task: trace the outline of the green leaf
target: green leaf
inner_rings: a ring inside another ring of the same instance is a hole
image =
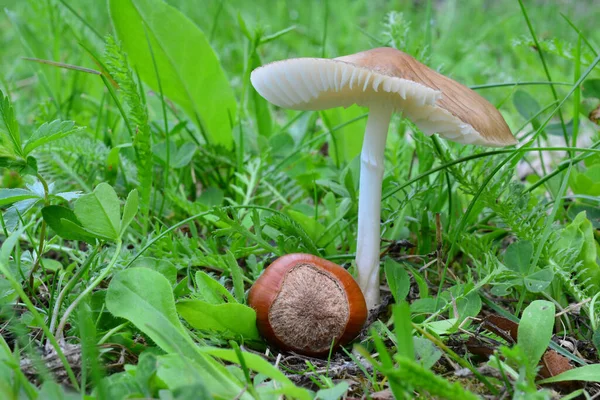
[[[0,264],[8,265],[8,261],[13,250],[27,226],[23,226],[18,230],[9,235],[2,243],[0,249]]]
[[[94,236],[87,234],[80,229],[73,229],[73,224],[77,226],[81,228],[81,224],[73,211],[65,207],[54,205],[53,205],[42,208],[42,216],[50,228],[58,235],[64,239],[83,241],[89,243],[94,243],[95,239]],[[64,221],[70,221],[72,224],[65,224]]]
[[[409,292],[410,286],[410,279],[407,272],[405,270],[402,265],[389,258],[387,258],[384,265],[385,273],[388,284],[395,301],[399,303],[405,299]]]
[[[225,260],[231,274],[232,279],[234,288],[234,294],[237,302],[242,304],[245,303],[245,292],[243,278],[243,273],[237,262],[233,253],[229,250],[227,250]]]
[[[349,389],[349,385],[347,381],[342,381],[333,387],[325,389],[321,389],[318,391],[315,399],[322,400],[337,400],[342,399]]]
[[[582,91],[583,97],[590,98],[595,98],[600,99],[600,79],[587,79],[583,82],[582,87]]]
[[[83,127],[75,127],[75,123],[72,121],[62,121],[56,120],[49,123],[45,123],[38,128],[27,141],[24,148],[24,154],[27,155],[36,148],[54,141],[68,136],[75,133],[82,131]]]
[[[348,124],[343,127],[334,131],[331,135],[329,142],[331,146],[329,152],[330,155],[339,166],[347,163],[356,157],[361,152],[364,134],[366,127],[366,118],[355,120],[366,113],[367,110],[356,105],[346,108],[339,107],[323,111],[321,114],[326,127],[330,130],[342,124]]]
[[[169,142],[169,167],[177,169],[182,168],[188,165],[191,161],[197,150],[197,145],[192,142],[185,142],[181,147],[177,148],[176,144],[172,141]],[[166,142],[164,141],[153,146],[152,150],[155,157],[164,165],[166,165],[167,153],[167,149]]]
[[[20,201],[30,199],[40,199],[41,197],[37,194],[31,191],[24,189],[0,189],[0,207]]]
[[[535,98],[528,93],[522,90],[517,90],[513,96],[513,103],[515,107],[519,113],[525,120],[529,120],[538,113],[541,109],[540,105],[535,99]]]
[[[228,80],[214,52],[204,34],[196,25],[177,9],[160,0],[109,0],[109,10],[114,27],[132,64],[141,77],[154,91],[159,92],[157,69],[164,94],[183,108],[195,124],[204,132],[211,143],[224,145],[230,148],[233,146],[231,121],[236,115],[236,100]]]
[[[279,389],[272,391],[273,394],[281,394],[286,395],[286,398],[302,400],[310,400],[312,397],[306,389],[295,386],[280,370],[258,355],[246,352],[241,352],[244,364],[249,368],[278,382]],[[215,357],[232,363],[241,364],[241,361],[235,351],[231,349],[226,349],[207,346],[203,346],[199,350],[201,353]]]
[[[106,183],[101,183],[96,187],[92,193],[84,195],[75,201],[74,212],[83,227],[91,232],[110,239],[115,240],[119,239],[121,229],[120,212],[120,204],[116,193],[112,187]]]
[[[551,283],[554,277],[554,271],[550,266],[541,270],[537,271],[530,275],[524,278],[524,284],[528,291],[535,293],[541,292],[547,288]]]
[[[12,146],[11,152],[25,158],[22,153],[20,133],[19,132],[19,126],[15,116],[14,110],[8,96],[4,96],[3,92],[0,90],[0,119],[3,124],[2,124],[8,133]]]
[[[134,261],[131,265],[131,267],[140,268],[145,268],[153,270],[158,272],[162,274],[169,282],[172,285],[176,284],[177,276],[177,269],[173,263],[166,259],[158,259],[150,257],[140,257]]]
[[[197,271],[195,275],[195,280],[197,288],[196,296],[200,297],[204,301],[213,304],[221,304],[227,302],[236,303],[236,299],[232,296],[230,292],[218,282],[206,273],[202,271]]]
[[[575,242],[581,248],[580,252],[576,246],[572,256],[572,264],[579,262],[583,264],[581,268],[581,280],[587,280],[586,287],[590,296],[592,296],[600,290],[600,267],[597,262],[597,246],[594,237],[594,228],[592,224],[586,217],[586,212],[582,210],[575,218],[572,223],[559,232],[561,236],[552,248],[556,252],[573,243],[573,237],[582,238],[582,242]]]
[[[260,136],[270,137],[272,133],[272,119],[270,109],[267,101],[256,91],[252,85],[248,89],[250,92],[250,97],[251,101],[249,105],[251,108],[255,116],[254,121],[256,121],[258,132]],[[260,58],[255,49],[252,53],[250,61],[250,66],[252,70],[256,69],[262,65]],[[238,18],[241,19],[241,18],[238,13]]]
[[[123,211],[123,218],[122,216],[120,235],[118,236],[122,236],[125,231],[130,224],[133,220],[138,211],[139,207],[139,198],[138,191],[134,189],[129,194],[126,201]]]
[[[548,383],[568,381],[580,381],[595,382],[600,383],[600,364],[592,364],[581,367],[572,369],[564,372],[556,376],[549,378],[543,380],[537,383],[543,384]]]
[[[531,258],[533,254],[533,246],[531,242],[527,241],[520,241],[511,244],[506,250],[504,257],[504,263],[506,267],[513,271],[521,274],[525,274],[528,272]]]
[[[554,323],[555,306],[552,302],[541,300],[536,300],[531,303],[523,312],[521,320],[518,327],[517,342],[527,356],[530,366],[536,366],[549,345],[552,334]]]
[[[213,331],[225,333],[231,333],[235,335],[241,335],[247,339],[252,339],[256,340],[260,338],[256,325],[256,312],[251,308],[242,304],[231,303],[219,304],[216,305],[198,300],[184,300],[177,303],[176,307],[179,313],[190,325],[196,329],[206,331]]]
[[[413,330],[411,317],[410,308],[407,302],[403,301],[400,304],[393,306],[394,331],[397,341],[397,354],[400,356],[409,358],[414,361],[415,355],[412,331]]]
[[[167,279],[160,273],[146,268],[130,268],[116,274],[110,284],[106,296],[106,307],[113,315],[129,320],[140,330],[146,334],[160,347],[165,351],[174,353],[181,352],[191,357],[196,351],[196,347],[187,334],[177,315],[171,286]]]
[[[157,376],[170,389],[175,392],[183,391],[192,386],[195,390],[192,396],[184,397],[190,399],[232,399],[237,398],[241,400],[253,400],[249,393],[243,389],[243,385],[236,380],[232,373],[223,366],[214,361],[201,363],[191,360],[176,354],[169,354],[158,357]],[[203,397],[203,393],[210,393],[209,397]]]

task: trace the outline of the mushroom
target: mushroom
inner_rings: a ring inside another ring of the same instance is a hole
[[[276,259],[256,281],[249,292],[248,303],[257,313],[257,326],[262,336],[269,342],[284,350],[291,350],[301,354],[316,356],[326,355],[331,348],[346,344],[356,337],[364,324],[367,317],[366,303],[361,290],[349,272],[340,266],[311,254],[289,254]]]
[[[333,59],[311,58],[297,58],[274,62],[255,69],[251,75],[251,82],[259,94],[272,103],[283,108],[314,111],[355,104],[370,108],[361,156],[360,186],[358,210],[358,227],[356,257],[357,279],[370,309],[379,303],[380,208],[386,137],[392,113],[398,111],[415,124],[427,135],[438,133],[441,137],[460,143],[499,147],[517,143],[502,116],[493,105],[469,88],[434,71],[403,52],[392,48],[378,48]]]

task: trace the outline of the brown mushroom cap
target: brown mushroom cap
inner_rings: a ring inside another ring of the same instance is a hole
[[[434,71],[405,53],[392,48],[377,48],[336,59],[300,58],[277,61],[258,68],[251,73],[252,84],[261,95],[272,103],[284,108],[300,110],[320,110],[342,106],[347,107],[353,104],[369,107],[381,105],[391,106],[415,123],[426,134],[438,133],[445,138],[459,143],[492,146],[505,146],[518,143],[498,110],[484,98],[467,87]]]

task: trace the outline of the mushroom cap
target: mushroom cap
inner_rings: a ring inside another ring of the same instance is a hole
[[[259,94],[272,103],[283,108],[314,111],[355,104],[366,107],[387,106],[402,113],[428,135],[436,133],[447,139],[464,144],[474,144],[497,147],[512,145],[517,142],[499,111],[483,97],[467,87],[434,71],[404,52],[391,48],[378,48],[334,59],[312,58],[294,58],[270,63],[256,69],[251,73],[251,82]]]

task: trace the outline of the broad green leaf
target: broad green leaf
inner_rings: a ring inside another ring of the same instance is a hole
[[[191,355],[196,351],[196,347],[186,332],[177,315],[171,286],[168,280],[160,273],[146,268],[130,268],[120,272],[114,276],[109,286],[106,296],[106,307],[115,316],[127,319],[148,336],[160,347],[167,352],[182,352],[187,355]]]
[[[342,399],[349,389],[349,385],[347,381],[342,381],[333,387],[325,389],[320,389],[316,395],[315,400],[337,400]]]
[[[543,380],[539,382],[540,384],[557,382],[570,381],[580,381],[595,382],[600,383],[600,364],[591,364],[566,371],[556,376],[549,378]]]
[[[243,390],[243,385],[233,377],[231,373],[222,366],[214,362],[207,365],[203,365],[191,360],[176,354],[169,354],[158,357],[157,374],[158,378],[166,384],[168,388],[175,392],[181,391],[191,386],[197,388],[198,391],[194,393],[193,397],[187,398],[207,399],[232,399],[236,398],[240,399],[249,400],[253,399],[248,392]],[[206,393],[210,395],[205,397]]]
[[[177,278],[177,269],[173,263],[166,259],[158,259],[150,257],[140,257],[134,261],[131,265],[131,267],[135,267],[146,268],[156,271],[162,274],[168,280],[171,285],[175,285]]]
[[[92,235],[88,235],[80,229],[72,229],[73,224],[80,227],[81,224],[73,211],[68,208],[56,205],[53,205],[42,208],[42,216],[50,228],[58,235],[64,239],[83,241],[90,243],[94,243],[95,239]],[[65,224],[64,221],[70,221],[72,224]]]
[[[95,188],[93,192],[85,195],[75,201],[74,212],[84,228],[96,234],[115,240],[119,238],[121,222],[120,219],[120,204],[116,193],[112,187],[106,183],[101,183]]]
[[[187,142],[177,149],[177,152],[173,161],[173,168],[181,168],[186,166],[190,163],[196,152],[198,147],[195,143]]]
[[[236,300],[230,292],[217,281],[203,271],[197,271],[195,275],[195,280],[197,288],[196,296],[200,296],[203,301],[213,304],[220,304],[228,302],[232,303],[236,303]]]
[[[587,79],[583,82],[582,89],[582,93],[584,97],[589,98],[595,98],[600,99],[600,79]]]
[[[587,168],[585,172],[580,172],[573,168],[569,180],[570,186],[574,193],[590,196],[600,196],[600,164],[596,164]]]
[[[233,146],[231,122],[236,116],[236,100],[228,80],[214,52],[204,34],[196,25],[177,9],[160,0],[109,0],[109,10],[114,27],[132,64],[141,77],[154,91],[159,92],[157,71],[164,94],[183,108],[193,122],[204,132],[211,143],[223,145],[229,147]]]
[[[139,198],[138,191],[134,189],[130,192],[128,196],[123,210],[123,214],[121,224],[120,236],[122,236],[125,231],[130,224],[133,220],[138,211],[139,207]]]
[[[434,321],[430,322],[425,325],[434,332],[439,335],[443,335],[455,332],[458,320],[455,318],[445,319],[447,320]]]
[[[537,114],[541,109],[540,105],[535,99],[535,98],[528,93],[522,90],[517,90],[513,96],[513,103],[515,107],[519,113],[525,120],[529,120]]]
[[[72,121],[62,121],[56,120],[49,123],[45,123],[38,128],[26,142],[24,148],[25,155],[29,154],[33,150],[38,147],[60,139],[83,130],[81,127],[75,127],[75,123]]]
[[[439,350],[430,340],[420,337],[416,336],[412,338],[415,351],[416,360],[423,366],[428,369],[432,368],[441,357],[443,354],[441,350]]]
[[[197,145],[192,142],[185,142],[178,149],[175,143],[171,141],[169,148],[169,166],[176,169],[185,167],[190,163],[197,150]],[[152,150],[154,155],[162,164],[166,165],[167,157],[167,149],[166,142],[163,141],[153,146]]]
[[[25,230],[27,226],[23,226],[18,230],[9,235],[2,243],[0,247],[0,264],[7,265],[11,254],[14,248],[18,242],[20,237]]]
[[[389,258],[387,258],[384,265],[385,273],[389,288],[396,302],[398,303],[404,300],[408,294],[410,287],[410,279],[407,272],[402,265]]]
[[[533,254],[533,246],[531,242],[527,241],[520,241],[511,244],[506,250],[504,257],[504,262],[505,266],[515,272],[522,274],[527,274],[530,265],[530,261]]]
[[[89,237],[93,238],[88,242],[92,243],[95,241],[92,239],[97,239],[105,241],[110,241],[115,240],[111,237],[108,237],[103,235],[96,232],[93,232],[81,226],[70,220],[62,218],[60,222],[68,232],[69,231],[73,233],[71,234],[78,235],[81,237]]]
[[[264,375],[284,385],[279,393],[286,394],[292,398],[302,400],[310,400],[311,396],[306,389],[296,387],[280,370],[258,355],[246,352],[242,352],[243,360],[247,368]],[[203,346],[198,350],[202,353],[233,363],[240,364],[238,356],[234,350],[207,346]]]
[[[413,330],[410,309],[408,302],[402,301],[397,305],[393,306],[394,332],[396,336],[397,344],[397,354],[400,356],[409,358],[414,360],[415,354],[412,331]]]
[[[33,192],[25,189],[0,189],[0,207],[20,201],[30,199],[40,199],[40,196]]]
[[[519,325],[517,339],[518,344],[527,356],[530,366],[536,366],[549,345],[553,330],[555,308],[554,304],[548,301],[540,300],[536,300],[531,303],[523,312]]]
[[[538,293],[546,289],[551,283],[553,279],[554,275],[553,269],[550,267],[537,271],[530,275],[524,278],[524,283],[527,290],[534,293]]]
[[[231,303],[219,304],[213,304],[197,300],[184,300],[177,303],[177,310],[182,317],[193,327],[199,330],[208,331],[213,331],[237,335],[241,335],[247,339],[259,339],[260,337],[256,325],[256,312],[251,308],[242,304]]]

